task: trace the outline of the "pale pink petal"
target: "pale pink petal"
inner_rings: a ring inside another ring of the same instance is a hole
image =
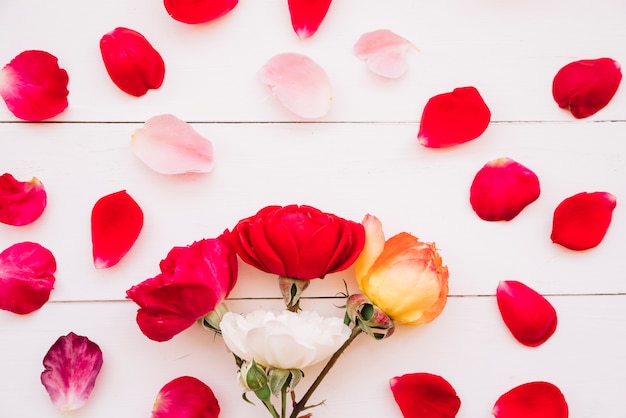
[[[366,61],[367,68],[375,73],[388,78],[397,78],[404,74],[407,70],[407,53],[410,49],[415,48],[413,44],[390,30],[382,29],[363,34],[358,40],[354,46],[354,53],[360,59]]]
[[[131,149],[138,158],[155,171],[165,174],[178,174],[194,172],[199,173],[207,173],[213,170],[214,165],[213,148],[211,142],[197,133],[190,125],[172,115],[166,114],[153,117],[146,121],[143,127],[133,131],[131,143]]]
[[[86,337],[71,332],[67,335],[59,337],[46,354],[43,360],[44,370],[41,375],[41,381],[56,408],[63,412],[76,410],[84,405],[90,396],[103,363],[102,351],[97,344],[91,341]]]
[[[520,385],[501,395],[493,406],[492,413],[496,418],[567,418],[569,415],[569,409],[565,398],[560,389],[550,382],[537,381],[527,383]]]
[[[291,18],[292,26],[299,38],[303,39],[308,38],[315,34],[326,15],[331,4],[332,0],[287,0]]]
[[[0,222],[11,225],[20,226],[30,224],[39,218],[45,209],[47,201],[47,195],[43,185],[35,176],[29,181],[18,181],[10,173],[5,173],[0,178]]]
[[[175,379],[166,384],[159,392],[154,403],[151,418],[218,418],[220,409],[218,401],[210,387],[198,379],[190,376],[183,376]]]
[[[323,68],[307,56],[295,53],[284,53],[273,56],[259,71],[260,80],[269,87],[273,94],[282,105],[295,114],[303,118],[319,118],[328,113],[332,99],[331,85],[327,75]]]

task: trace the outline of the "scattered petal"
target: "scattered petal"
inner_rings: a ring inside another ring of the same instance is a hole
[[[418,134],[419,143],[425,147],[434,148],[444,148],[468,142],[478,137],[485,131],[489,124],[491,115],[490,111],[475,87],[470,87],[455,88],[452,92],[440,94],[429,99],[423,111]]]
[[[68,106],[67,97],[69,93],[67,89],[69,78],[67,72],[59,67],[57,58],[48,52],[35,50],[29,50],[21,53],[16,57],[0,71],[0,93],[10,111],[18,118],[30,121],[39,121],[51,118],[63,112]]]
[[[598,58],[571,62],[560,69],[554,77],[552,89],[553,96],[560,108],[569,109],[573,116],[577,118],[585,118],[594,114],[606,106],[616,93],[622,78],[621,67],[618,62],[610,58]]]
[[[137,97],[145,95],[149,89],[158,89],[163,83],[165,72],[165,65],[161,56],[141,33],[127,28],[119,27],[104,35],[100,41],[100,48],[103,61],[110,78],[122,91]]]
[[[93,259],[95,267],[99,269],[108,268],[117,264],[133,245],[138,237],[143,225],[143,212],[135,200],[123,190],[102,197],[94,205],[91,216],[91,224]]]
[[[551,241],[573,250],[585,250],[597,246],[605,236],[611,222],[613,210],[616,206],[616,197],[609,192],[583,192],[564,199],[554,211]]]
[[[370,32],[363,34],[358,40],[354,46],[354,53],[360,59],[366,61],[368,69],[375,73],[388,78],[397,78],[404,74],[407,70],[407,63],[406,59],[407,53],[414,45],[404,38],[389,30],[384,29]]]
[[[5,173],[0,178],[0,222],[10,225],[19,226],[30,224],[39,218],[45,209],[47,201],[47,195],[43,185],[35,176],[29,181],[22,182],[17,180],[9,173]]]
[[[490,161],[484,167],[479,170],[475,176],[470,189],[470,202],[473,209],[480,218],[487,221],[508,221],[514,218],[527,206],[538,198],[540,194],[540,187],[539,180],[534,172],[513,160],[505,157]]]
[[[180,22],[190,24],[196,24],[208,22],[218,18],[228,13],[238,4],[238,0],[164,0],[164,5],[169,15],[174,19]]]
[[[440,376],[427,373],[413,373],[391,378],[390,385],[394,398],[400,409],[404,418],[454,418],[460,407],[461,401],[453,387],[444,379]]]
[[[492,410],[492,414],[497,418],[567,418],[569,415],[568,406],[564,396],[557,386],[547,382],[536,381],[523,384],[512,389],[501,396],[495,404]]]
[[[197,133],[190,125],[172,115],[164,114],[148,119],[142,128],[136,129],[132,135],[131,148],[138,158],[155,171],[165,174],[177,174],[193,172],[200,173],[207,173],[213,170],[214,165],[213,148],[211,142]]]
[[[259,71],[260,80],[269,87],[273,94],[283,106],[298,116],[305,118],[317,118],[323,116],[329,111],[332,99],[331,85],[325,70],[307,56],[295,53],[284,53],[273,56]]]
[[[219,403],[210,387],[198,379],[190,376],[183,376],[174,379],[162,387],[157,396],[152,411],[151,418],[218,418],[220,411]]]
[[[48,300],[55,281],[56,261],[51,252],[37,243],[29,242],[21,242],[13,245],[0,253],[0,308],[17,314],[28,314],[40,308]]]
[[[288,0],[288,5],[291,17],[292,27],[300,39],[308,38],[315,34],[326,15],[332,1],[333,0]]]
[[[534,347],[541,345],[550,338],[557,328],[557,315],[553,305],[540,294],[523,283],[516,281],[501,281],[497,288],[496,296],[498,306],[504,322],[515,338],[521,343],[527,346]]]
[[[86,337],[71,332],[67,335],[59,337],[46,354],[43,360],[44,370],[41,374],[41,381],[56,408],[63,412],[73,411],[83,406],[90,396],[103,363],[102,353],[100,347]]]

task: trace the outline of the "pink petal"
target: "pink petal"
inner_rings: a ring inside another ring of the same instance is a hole
[[[573,250],[585,250],[597,246],[603,239],[610,225],[613,211],[616,206],[616,197],[609,192],[595,192],[591,193],[583,192],[564,199],[557,207],[554,212],[551,240],[556,243]]]
[[[164,6],[172,18],[183,23],[192,24],[204,23],[218,18],[228,13],[238,4],[238,0],[164,0]]]
[[[56,261],[51,252],[37,243],[29,242],[21,242],[13,245],[0,253],[0,308],[17,314],[28,314],[38,309],[48,300],[55,281]]]
[[[489,109],[475,87],[464,87],[455,89],[451,92],[438,95],[429,99],[423,111],[418,134],[418,139],[421,145],[431,148],[441,148],[453,146],[470,141],[480,136],[489,125],[491,114]]]
[[[192,172],[207,173],[213,170],[214,164],[213,150],[211,142],[197,133],[190,125],[172,115],[167,114],[153,117],[146,121],[143,127],[136,130],[132,135],[131,148],[135,155],[151,168],[159,173],[168,174],[176,174]]]
[[[454,389],[447,381],[440,376],[427,373],[414,373],[395,377],[390,380],[390,385],[394,398],[400,409],[404,418],[451,418],[455,417],[460,407],[461,402]]]
[[[45,51],[29,50],[21,53],[16,57],[0,71],[0,93],[10,111],[17,117],[24,120],[37,121],[51,118],[63,112],[68,106],[67,97],[69,93],[67,89],[69,80],[67,72],[59,67],[57,58]]]
[[[46,354],[43,360],[44,370],[41,374],[41,381],[48,393],[53,403],[59,410],[64,412],[76,410],[84,405],[89,397],[94,387],[96,379],[103,363],[102,353],[98,345],[87,338],[71,332],[67,335],[59,337]]]
[[[288,0],[288,4],[291,17],[292,26],[299,38],[303,39],[308,38],[315,34],[326,15],[332,0]]]
[[[159,392],[155,400],[151,418],[218,418],[220,411],[219,403],[210,387],[196,378],[188,376],[183,376],[175,379],[166,384]]]
[[[567,402],[558,387],[550,383],[538,381],[523,384],[512,389],[501,396],[495,404],[492,410],[492,414],[497,418],[567,418],[569,414]]]
[[[142,96],[150,89],[157,89],[162,85],[165,73],[165,65],[161,56],[142,34],[127,28],[119,27],[101,37],[100,48],[103,61],[110,78],[122,91],[137,97]]]
[[[262,82],[267,85],[281,104],[295,114],[304,118],[317,118],[323,116],[329,111],[332,99],[331,85],[326,73],[320,66],[307,56],[295,53],[283,53],[273,57],[261,68],[259,75]]]
[[[610,58],[600,58],[572,62],[561,68],[554,77],[552,90],[553,96],[559,107],[570,110],[573,116],[577,118],[583,118],[593,115],[608,104],[618,89],[622,76],[620,63]]]
[[[363,34],[358,40],[354,46],[354,53],[360,59],[366,61],[368,69],[375,73],[388,78],[398,78],[406,72],[407,68],[407,63],[406,59],[407,53],[411,48],[415,48],[412,43],[389,30],[382,29]]]
[[[528,205],[536,200],[540,194],[540,186],[538,178],[533,171],[509,158],[501,158],[488,162],[475,176],[470,189],[470,202],[477,215],[482,219],[488,221],[509,221],[515,217]]]
[[[102,197],[94,205],[91,216],[91,224],[93,259],[95,267],[99,269],[112,267],[120,261],[133,245],[138,237],[143,225],[143,213],[140,207],[126,191],[122,190]]]
[[[43,185],[35,176],[29,181],[24,182],[18,181],[9,173],[5,173],[0,178],[0,222],[11,225],[20,226],[30,224],[39,218],[45,209],[47,201],[47,195]]]
[[[502,281],[498,284],[496,295],[498,306],[504,322],[515,338],[521,343],[527,346],[534,347],[541,345],[555,332],[557,324],[557,315],[553,306],[543,296],[521,282],[515,281]]]

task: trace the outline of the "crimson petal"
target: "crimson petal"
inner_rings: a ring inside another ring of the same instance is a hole
[[[169,15],[174,19],[183,23],[194,24],[204,23],[218,18],[228,13],[238,4],[238,0],[164,0],[164,5]]]
[[[59,410],[64,412],[76,410],[84,405],[90,396],[103,363],[102,353],[100,347],[86,337],[71,332],[67,335],[59,337],[46,354],[43,360],[44,370],[41,375],[41,381],[48,393],[53,403]]]
[[[616,206],[616,197],[608,192],[583,192],[567,198],[560,203],[554,211],[551,238],[553,242],[573,250],[585,250],[597,246],[605,236],[611,222],[613,210]]]
[[[94,266],[99,269],[111,267],[118,263],[133,245],[138,237],[143,225],[143,212],[135,200],[123,190],[103,197],[96,202],[92,210],[91,219],[92,247]]]
[[[331,4],[332,0],[289,0],[288,5],[291,18],[292,26],[299,38],[303,39],[308,38],[315,34],[326,15]]]
[[[555,332],[557,325],[557,315],[553,306],[540,294],[523,283],[516,281],[501,281],[497,288],[496,296],[499,309],[504,322],[515,338],[521,343],[527,346],[534,347],[541,345]]]
[[[56,261],[51,252],[37,243],[29,242],[22,242],[11,246],[0,253],[0,309],[19,314],[28,314],[38,309],[48,300],[55,281]]]
[[[489,124],[491,115],[490,111],[476,88],[470,86],[455,89],[451,92],[440,94],[429,99],[422,113],[418,135],[419,143],[425,147],[434,148],[441,148],[453,146],[470,141],[478,137],[485,131]]]
[[[174,379],[162,387],[155,400],[151,418],[218,418],[220,411],[219,403],[210,387],[198,379],[190,376],[184,376]]]
[[[455,417],[460,407],[461,402],[454,389],[447,381],[440,376],[427,373],[413,373],[391,378],[390,385],[394,398],[400,409],[404,418],[451,418]]]
[[[500,158],[489,162],[477,172],[470,189],[470,202],[477,215],[482,219],[488,221],[509,221],[515,217],[528,205],[536,200],[540,194],[540,184],[536,174],[524,166],[509,158]]]
[[[5,173],[0,178],[0,222],[11,225],[20,226],[30,224],[39,218],[45,209],[47,201],[47,195],[43,185],[35,176],[29,181],[22,182],[17,180],[9,173]]]
[[[492,410],[492,414],[497,418],[567,418],[569,415],[567,403],[564,396],[558,387],[548,382],[537,381],[523,384],[512,389],[501,396],[496,402]]]
[[[48,52],[36,50],[29,50],[21,53],[16,57],[0,71],[0,93],[10,111],[18,118],[30,121],[39,121],[51,118],[63,112],[68,106],[67,97],[69,93],[67,87],[69,80],[67,72],[58,66],[58,59]]]
[[[559,69],[553,80],[552,92],[554,99],[561,108],[569,109],[573,116],[577,118],[585,118],[594,114],[606,106],[610,101],[616,92],[622,79],[621,67],[618,62],[610,58],[599,58],[572,62]]]

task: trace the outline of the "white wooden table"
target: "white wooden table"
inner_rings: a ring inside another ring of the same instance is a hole
[[[50,301],[38,311],[22,316],[0,311],[0,417],[58,417],[39,379],[44,354],[57,338],[71,331],[89,337],[103,349],[104,366],[88,404],[73,417],[148,417],[158,389],[175,377],[192,374],[212,387],[227,418],[264,416],[265,412],[242,401],[235,365],[220,339],[195,326],[163,344],[149,341],[135,324],[136,305],[124,298],[126,289],[158,273],[158,263],[172,247],[215,236],[268,204],[302,203],[358,221],[368,212],[379,217],[388,236],[403,230],[437,244],[450,271],[450,298],[443,314],[432,323],[418,328],[400,327],[392,338],[378,342],[362,337],[349,348],[313,398],[326,404],[313,410],[315,417],[401,417],[387,384],[390,377],[411,372],[431,372],[447,378],[462,400],[459,418],[487,417],[500,394],[527,381],[544,380],[557,384],[567,398],[572,418],[625,417],[623,401],[626,384],[626,212],[621,200],[626,198],[626,91],[623,85],[608,106],[588,119],[577,120],[556,105],[551,96],[551,80],[558,69],[571,61],[607,56],[626,64],[626,3],[620,0],[532,0],[522,1],[464,0],[336,0],[316,35],[303,41],[292,32],[285,0],[242,0],[230,14],[212,23],[190,27],[170,19],[159,0],[80,1],[4,0],[0,5],[0,60],[3,66],[24,49],[43,49],[57,56],[70,77],[69,109],[47,123],[23,123],[0,105],[0,170],[23,180],[36,175],[48,189],[49,203],[41,219],[26,227],[0,226],[0,249],[21,241],[35,241],[50,249],[58,261],[57,282]],[[177,115],[214,143],[216,170],[208,175],[164,176],[150,170],[129,151],[130,134],[149,117],[165,113]],[[257,78],[257,70],[272,56],[285,51],[308,54],[328,72],[334,91],[331,112],[317,121],[302,121],[281,107]],[[444,151],[421,148],[416,139],[421,112],[429,97],[469,84],[477,88],[492,111],[492,123],[479,139]],[[469,206],[469,187],[476,171],[488,161],[505,155],[533,169],[542,183],[541,197],[510,222],[491,223],[480,220]],[[137,99],[114,87],[102,64],[98,43],[102,35],[120,25],[142,32],[166,60],[164,86]],[[137,243],[119,265],[98,271],[91,265],[90,209],[99,197],[125,188],[145,210],[145,225]],[[599,247],[578,253],[550,243],[552,213],[559,201],[580,191],[612,192],[619,199],[609,231]],[[501,320],[494,295],[499,280],[520,280],[547,296],[558,312],[559,324],[554,336],[539,348],[527,348],[515,341]],[[420,50],[409,55],[409,72],[398,80],[387,80],[372,74],[351,51],[360,34],[385,27],[412,41]],[[239,281],[228,302],[232,309],[241,312],[282,306],[274,278],[241,263]],[[312,283],[302,307],[341,316],[332,297],[343,290],[343,279],[356,292],[352,269]],[[302,389],[322,366],[311,368]]]

